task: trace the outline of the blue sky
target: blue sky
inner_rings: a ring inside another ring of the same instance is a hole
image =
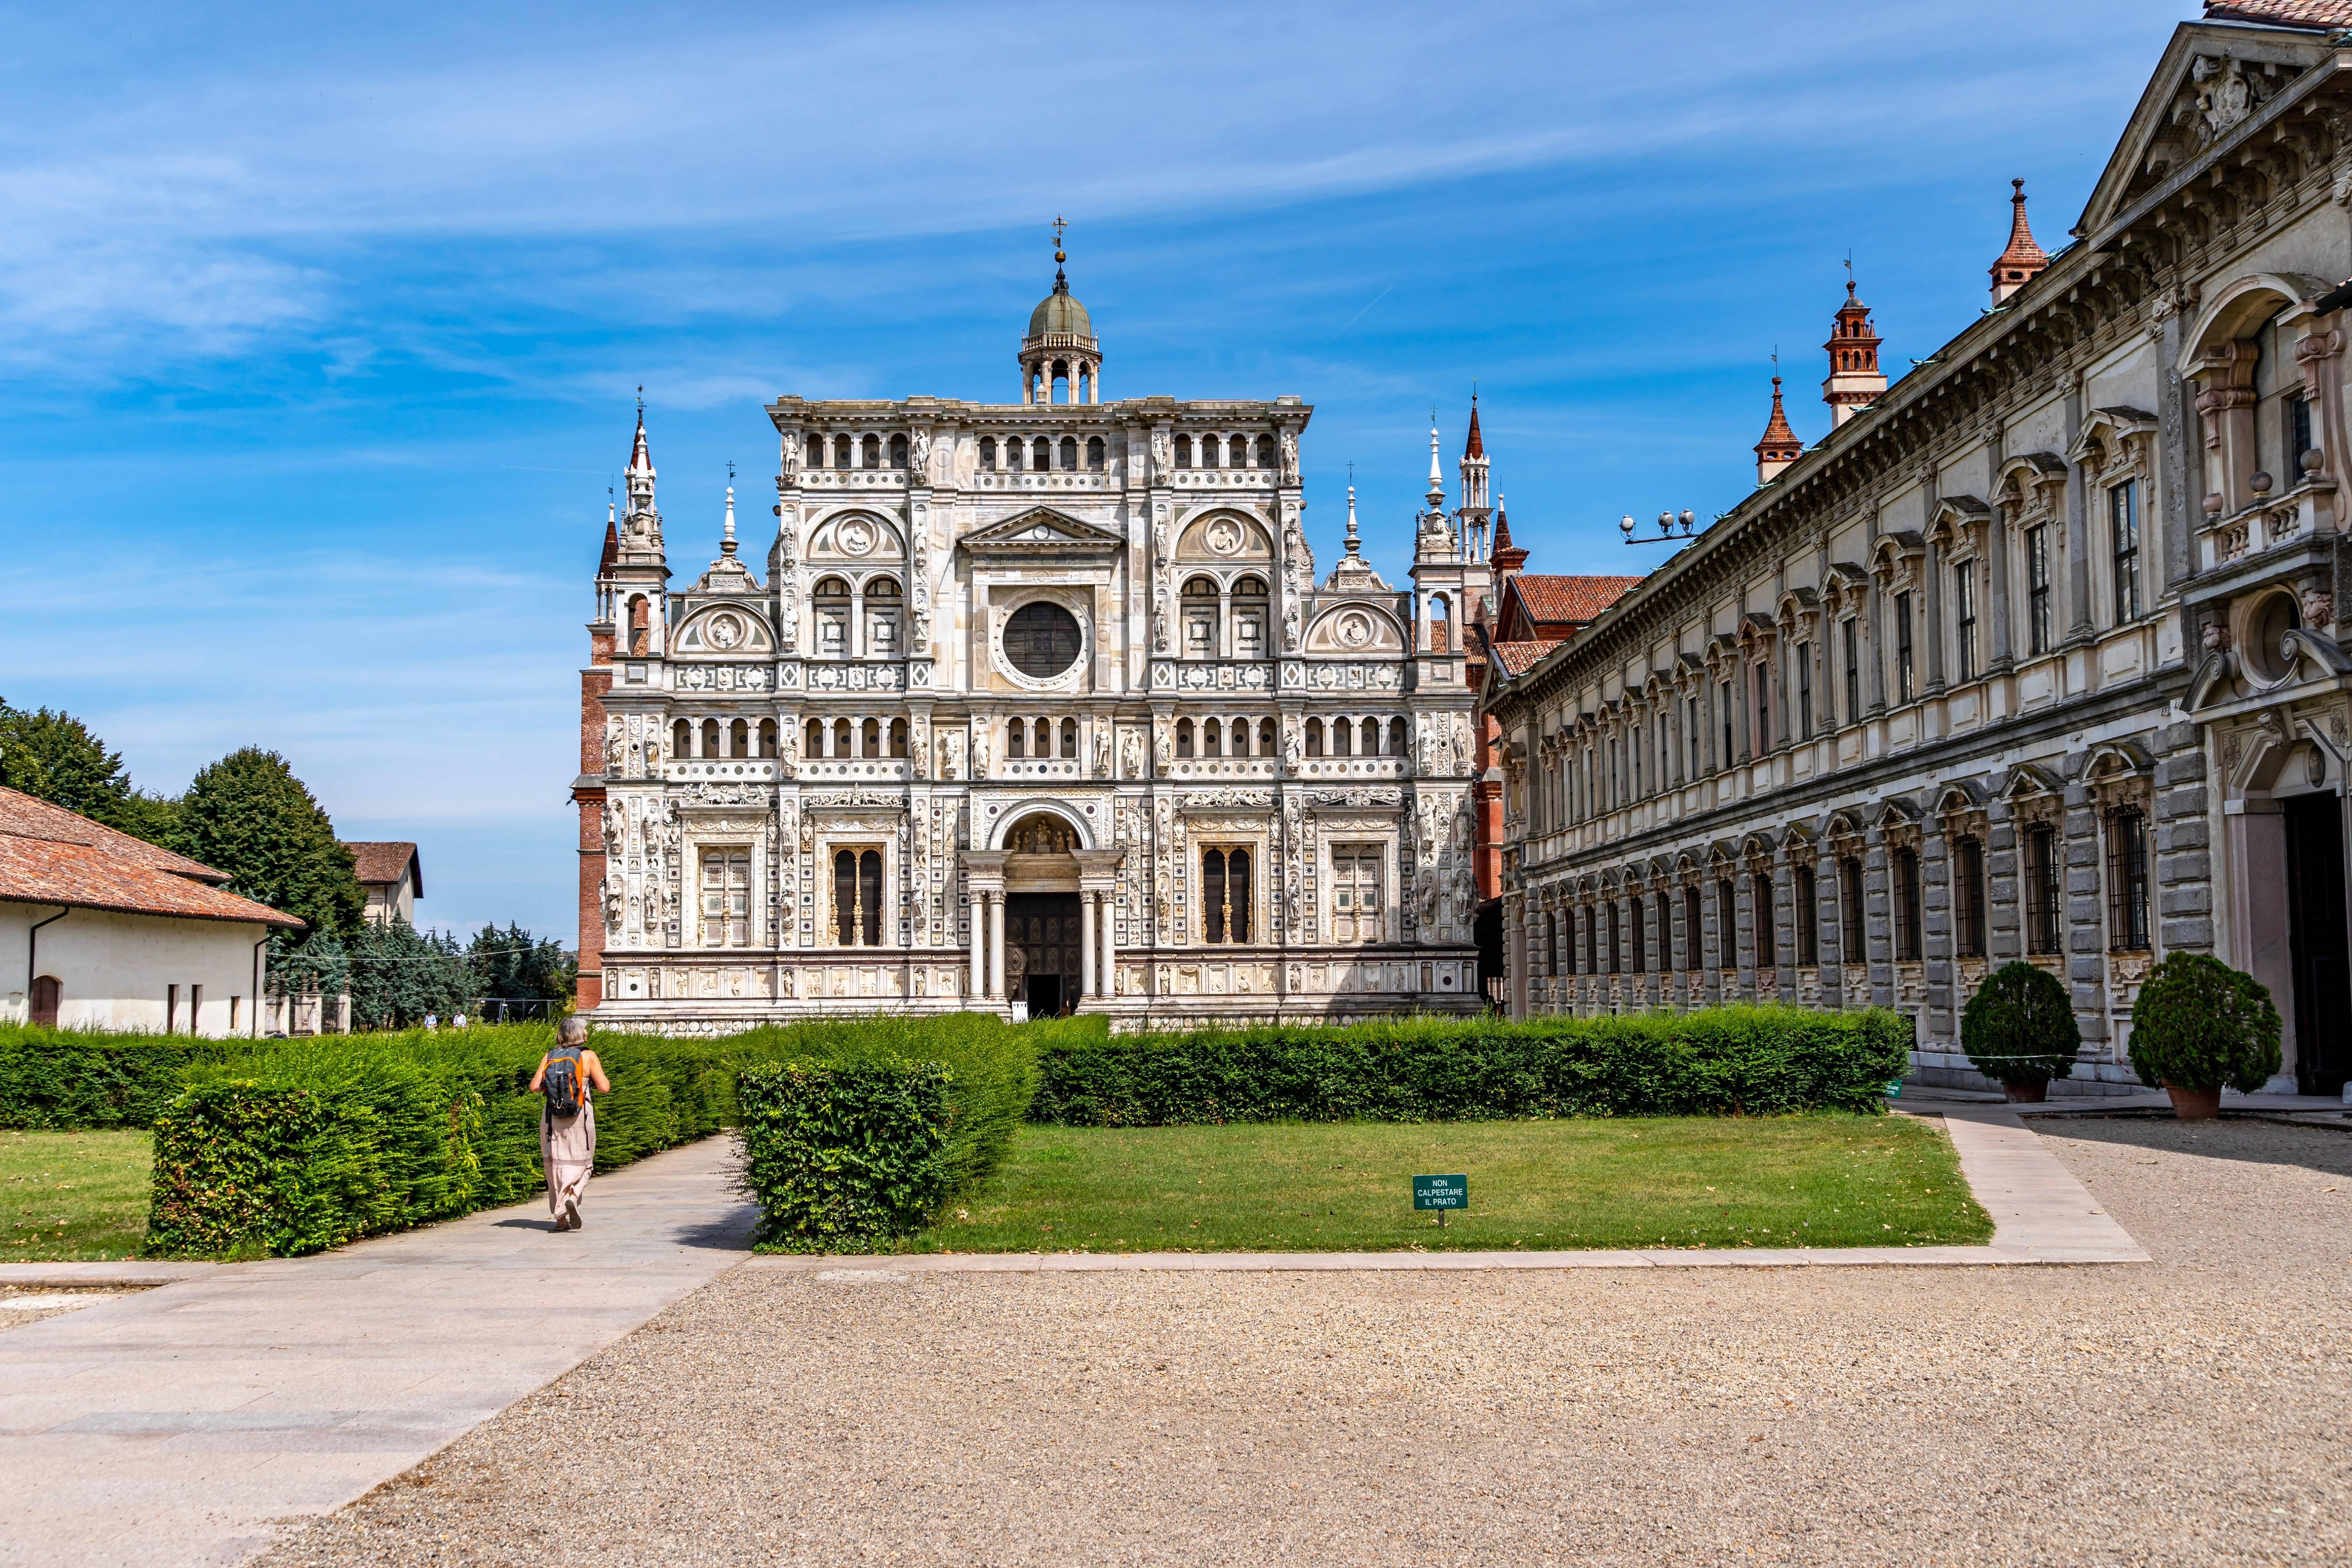
[[[1047,219],[1069,217],[1070,276],[1105,342],[1108,395],[1306,396],[1309,537],[1328,567],[1355,462],[1368,552],[1392,575],[1407,557],[1434,402],[1451,469],[1475,377],[1497,488],[1538,571],[1633,572],[1658,558],[1616,542],[1618,515],[1727,509],[1748,489],[1776,344],[1801,437],[1822,435],[1822,352],[1849,250],[1895,371],[1975,319],[2021,175],[2044,246],[2059,246],[2186,3],[1673,5],[919,5],[4,7],[11,57],[0,68],[0,391],[8,433],[4,510],[16,585],[0,696],[72,710],[124,752],[140,784],[175,791],[206,761],[249,742],[283,751],[351,837],[415,837],[424,847],[431,924],[513,921],[570,934],[577,676],[606,495],[643,383],[674,565],[689,572],[714,552],[730,458],[761,519],[775,450],[761,405],[776,395],[1011,398],[1016,340],[1051,277]]]

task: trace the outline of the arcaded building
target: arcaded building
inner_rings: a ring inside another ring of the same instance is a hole
[[[2214,952],[2267,984],[2288,1023],[2284,1087],[2333,1094],[2352,1063],[2345,774],[2352,752],[2352,658],[2346,653],[2345,306],[2352,301],[2352,88],[2329,34],[2352,23],[2352,5],[2251,0],[2178,29],[2065,245],[2045,255],[2013,190],[2006,248],[1989,233],[1990,291],[1982,317],[1890,384],[1867,306],[1852,287],[1830,317],[1822,429],[1806,447],[1775,392],[1752,494],[1568,642],[1528,661],[1492,660],[1484,694],[1505,751],[1507,990],[1515,1014],[1607,1011],[1748,998],[1895,1006],[1915,1018],[1921,1069],[1959,1079],[1958,1012],[1991,966],[2023,957],[2067,983],[2085,1039],[2079,1079],[2126,1082],[2129,1010],[2148,968],[2169,951]]]
[[[730,492],[715,560],[674,583],[643,416],[598,573],[582,700],[579,1001],[606,1024],[684,1030],[874,1009],[1102,1011],[1123,1022],[1373,1016],[1476,1008],[1471,709],[1459,628],[1490,583],[1484,493],[1448,510],[1432,431],[1430,485],[1408,583],[1387,583],[1359,552],[1351,492],[1345,552],[1320,579],[1305,535],[1298,442],[1313,411],[1299,399],[1103,398],[1104,344],[1060,271],[1017,346],[1018,395],[1008,402],[777,400],[768,408],[781,455],[761,544],[742,548]]]

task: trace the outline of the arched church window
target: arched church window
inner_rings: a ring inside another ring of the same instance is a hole
[[[1409,754],[1409,732],[1405,719],[1398,717],[1391,720],[1389,730],[1388,755],[1403,756]]]
[[[1031,467],[1037,471],[1047,471],[1051,467],[1051,445],[1048,437],[1039,437],[1033,441],[1031,455]]]
[[[868,759],[878,759],[881,755],[881,730],[878,719],[869,718],[862,722],[862,755]]]
[[[1051,721],[1041,718],[1034,721],[1033,735],[1033,755],[1041,759],[1053,757]]]
[[[774,759],[778,754],[778,726],[773,719],[763,719],[759,725],[759,757],[765,759]]]
[[[908,437],[903,434],[893,434],[889,440],[889,466],[895,469],[903,469],[908,467]]]
[[[878,469],[882,463],[882,448],[879,436],[869,434],[863,437],[863,467],[868,469]]]
[[[901,650],[902,615],[900,584],[895,578],[885,575],[869,579],[864,586],[866,621],[866,651],[871,656],[895,658]]]
[[[1200,466],[1204,468],[1214,468],[1220,467],[1223,444],[1221,437],[1212,435],[1201,437],[1199,451]]]
[[[1319,757],[1325,754],[1325,729],[1323,721],[1318,717],[1307,720],[1305,734],[1305,754],[1310,757]]]
[[[804,458],[805,466],[812,468],[822,468],[824,465],[824,442],[822,437],[813,432],[806,436],[804,445]]]
[[[1353,750],[1354,727],[1352,721],[1343,719],[1333,721],[1331,731],[1331,754],[1340,756],[1350,755]]]
[[[1065,759],[1075,759],[1078,753],[1078,727],[1075,718],[1065,718],[1060,724],[1060,756]]]
[[[1042,598],[1022,605],[1005,623],[1003,639],[1005,655],[1021,673],[1039,680],[1064,675],[1077,660],[1082,650],[1082,632],[1076,618],[1062,605]]]
[[[983,437],[979,443],[979,467],[983,471],[994,471],[997,467],[997,442],[993,437]]]
[[[1087,467],[1089,471],[1103,472],[1106,468],[1106,447],[1101,437],[1089,437],[1087,446]]]
[[[1260,721],[1258,730],[1258,756],[1273,758],[1276,753],[1276,730],[1274,721],[1267,719]]]
[[[1368,756],[1376,756],[1380,754],[1381,726],[1376,719],[1368,718],[1361,721],[1360,753]]]
[[[898,759],[907,759],[909,754],[908,721],[903,719],[896,719],[891,721],[889,733],[890,757]]]
[[[1176,730],[1176,755],[1181,758],[1190,758],[1193,756],[1195,744],[1193,721],[1188,718],[1178,720]]]
[[[701,729],[701,747],[699,755],[705,758],[716,758],[723,754],[720,750],[720,733],[719,721],[714,719],[704,721]]]
[[[1223,742],[1222,726],[1219,720],[1212,718],[1202,721],[1201,735],[1201,755],[1207,757],[1216,757],[1222,755]]]
[[[1199,576],[1187,581],[1182,590],[1185,655],[1188,658],[1205,659],[1216,657],[1217,640],[1218,592],[1216,584],[1208,577]]]
[[[1256,441],[1256,467],[1262,469],[1272,470],[1278,466],[1276,443],[1271,436],[1260,436]]]
[[[1188,468],[1193,466],[1192,456],[1193,444],[1191,436],[1179,434],[1174,439],[1174,466],[1180,468]]]
[[[1028,727],[1025,720],[1014,719],[1008,721],[1006,734],[1006,755],[1008,759],[1025,760],[1026,755]]]
[[[1018,437],[1007,437],[1003,444],[1004,466],[1008,471],[1020,471],[1024,467],[1024,444]]]
[[[854,468],[852,438],[845,435],[835,436],[834,445],[835,459],[834,468],[845,470]]]
[[[846,718],[836,721],[835,724],[833,755],[838,758],[854,757],[852,724]]]
[[[631,654],[641,657],[648,653],[649,626],[649,606],[646,597],[638,595],[629,601],[629,635],[628,650]]]
[[[824,726],[822,721],[811,718],[805,725],[804,752],[807,758],[815,759],[823,757],[824,753]]]
[[[741,719],[736,719],[730,725],[730,755],[737,759],[748,759],[750,755],[751,731],[749,721]]]
[[[1078,450],[1076,437],[1065,437],[1060,441],[1060,468],[1066,471],[1076,471],[1077,468]]]
[[[1249,467],[1249,443],[1246,437],[1236,436],[1231,438],[1229,466],[1238,469]]]
[[[839,658],[847,657],[850,597],[848,584],[839,577],[828,576],[818,583],[811,597],[816,623],[818,650],[821,657]]]
[[[680,719],[673,724],[671,757],[673,761],[687,758],[692,754],[692,727],[688,721]]]
[[[1234,658],[1255,660],[1266,657],[1267,628],[1270,623],[1266,586],[1265,581],[1254,575],[1244,575],[1234,584],[1232,597],[1234,619]]]

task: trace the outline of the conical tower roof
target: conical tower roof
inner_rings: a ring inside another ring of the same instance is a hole
[[[1782,378],[1776,374],[1772,379],[1771,410],[1766,431],[1754,448],[1759,458],[1777,456],[1782,448],[1794,448],[1789,454],[1790,461],[1801,451],[1801,442],[1795,435],[1786,417],[1781,389]]]
[[[2029,225],[2022,179],[2013,179],[2011,229],[2007,247],[1990,268],[1991,291],[1997,304],[2048,267],[2050,258],[2034,239]]]

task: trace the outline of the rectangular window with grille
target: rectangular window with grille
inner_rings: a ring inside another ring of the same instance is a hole
[[[1730,681],[1723,681],[1718,686],[1718,698],[1721,730],[1722,751],[1718,765],[1728,768],[1734,760],[1733,689]]]
[[[1688,739],[1689,753],[1689,779],[1696,781],[1705,773],[1702,753],[1703,727],[1701,721],[1698,699],[1694,696],[1686,700],[1685,733]]]
[[[1702,901],[1700,890],[1696,885],[1688,885],[1684,890],[1684,934],[1683,966],[1687,972],[1703,968],[1702,942]]]
[[[2029,652],[2034,655],[2047,654],[2052,649],[2051,584],[2047,525],[2038,525],[2025,531],[2025,542],[2028,595],[2028,632]]]
[[[1811,676],[1811,649],[1809,642],[1798,646],[1796,668],[1797,678],[1798,727],[1800,739],[1811,739],[1813,733],[1813,714]]]
[[[1622,919],[1621,905],[1613,899],[1606,905],[1608,931],[1607,972],[1613,974],[1622,972],[1623,960]]]
[[[1894,900],[1895,955],[1899,961],[1917,961],[1922,955],[1922,910],[1918,854],[1914,848],[1895,848],[1890,856]]]
[[[1858,618],[1850,616],[1841,622],[1843,661],[1843,722],[1850,724],[1858,722],[1863,713],[1863,706],[1861,701]]]
[[[703,943],[707,946],[741,946],[749,943],[750,885],[750,856],[747,848],[705,851],[702,857],[702,909]]]
[[[1647,971],[1647,931],[1646,927],[1647,903],[1644,898],[1637,895],[1631,901],[1632,948],[1632,969],[1637,974]]]
[[[2107,883],[2110,951],[2140,952],[2150,947],[2148,867],[2146,818],[2137,808],[2125,808],[2108,816]]]
[[[1795,962],[1801,967],[1815,966],[1819,963],[1817,889],[1814,867],[1799,864],[1792,872],[1793,922],[1796,946]]]
[[[1739,945],[1737,926],[1737,896],[1735,883],[1730,879],[1721,879],[1717,885],[1717,957],[1720,969],[1736,969],[1739,963]]]
[[[1953,848],[1954,903],[1958,955],[1964,957],[1986,956],[1986,900],[1984,855],[1981,842],[1972,837],[1955,839]]]
[[[1977,673],[1977,619],[1975,593],[1975,563],[1964,561],[1955,568],[1953,579],[1956,627],[1956,661],[1958,679],[1963,681],[1974,680]]]
[[[1895,596],[1896,686],[1897,702],[1906,703],[1912,700],[1914,692],[1913,595],[1905,591]]]
[[[1757,754],[1761,755],[1769,752],[1772,745],[1772,733],[1770,722],[1770,674],[1769,663],[1759,662],[1755,666],[1755,729]]]
[[[1867,962],[1864,870],[1860,858],[1847,857],[1839,860],[1841,961],[1846,963],[1862,963]]]
[[[1332,852],[1332,902],[1334,940],[1350,943],[1378,942],[1384,940],[1384,848],[1379,845],[1336,846]]]
[[[2024,881],[2027,952],[2033,954],[2054,954],[2060,952],[2061,873],[2057,837],[2053,826],[2043,825],[2029,827],[2023,837]]]
[[[2288,474],[2283,481],[2283,488],[2292,489],[2304,479],[2303,458],[2313,447],[2311,405],[2305,397],[2296,395],[2288,403]]]
[[[2109,493],[2113,554],[2112,568],[2116,623],[2120,626],[2137,618],[2141,613],[2138,496],[2137,481],[2127,480],[2110,489]]]
[[[1759,871],[1750,876],[1751,912],[1756,966],[1760,969],[1773,967],[1777,963],[1774,898],[1773,883],[1768,872]]]

